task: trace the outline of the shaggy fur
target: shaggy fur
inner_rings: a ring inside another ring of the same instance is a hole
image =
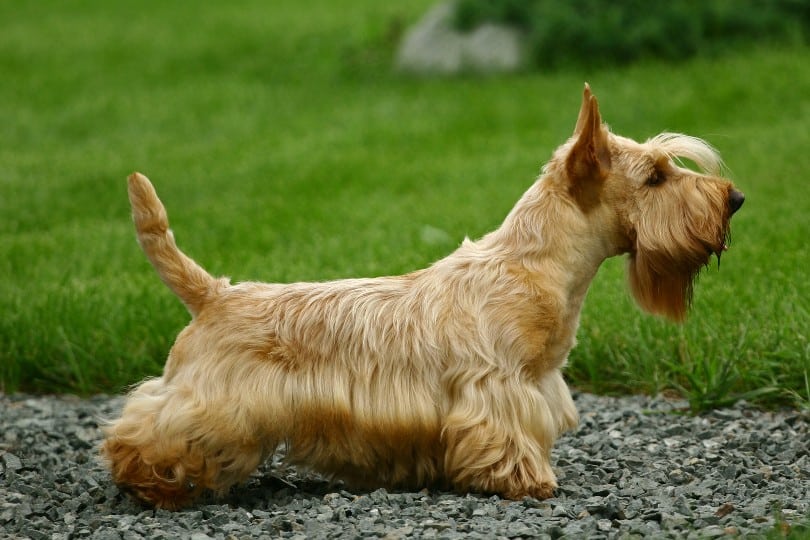
[[[586,85],[574,135],[559,149],[499,228],[475,242],[467,240],[452,254],[429,267],[403,276],[293,284],[231,283],[213,277],[175,247],[164,208],[148,180],[136,172],[129,177],[129,195],[140,245],[164,282],[185,303],[193,318],[173,345],[161,377],[144,381],[130,393],[121,418],[109,423],[102,451],[117,483],[156,507],[178,508],[206,488],[220,493],[244,479],[284,442],[288,461],[367,487],[417,488],[428,486],[499,494],[507,498],[550,497],[557,484],[549,456],[556,437],[575,426],[579,417],[560,372],[574,343],[580,312],[590,282],[604,259],[627,252],[631,289],[642,309],[681,321],[688,308],[694,278],[712,254],[724,251],[730,217],[744,199],[719,173],[721,163],[715,151],[701,140],[677,134],[661,134],[641,144],[611,133],[601,122],[597,102]],[[677,158],[688,158],[705,171],[700,173],[679,166]]]

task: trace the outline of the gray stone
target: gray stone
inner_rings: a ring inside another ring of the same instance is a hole
[[[7,452],[2,454],[2,459],[4,463],[7,470],[14,471],[19,470],[23,468],[22,461],[18,457],[13,454]]]
[[[438,4],[428,11],[420,21],[406,32],[397,52],[396,62],[397,70],[426,75],[452,75],[466,72],[489,73],[514,72],[524,67],[524,50],[523,37],[518,30],[504,25],[484,24],[468,32],[461,32],[453,27],[453,18],[456,2],[450,0]]]

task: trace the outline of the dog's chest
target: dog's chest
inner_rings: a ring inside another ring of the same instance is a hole
[[[526,370],[539,381],[548,371],[562,368],[566,363],[570,350],[576,345],[576,333],[579,323],[579,306],[557,307],[551,310],[547,303],[535,306],[533,317],[526,322],[519,325],[520,337],[519,343],[520,355]]]

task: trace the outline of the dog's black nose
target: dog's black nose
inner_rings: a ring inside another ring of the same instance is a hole
[[[743,193],[736,190],[732,190],[729,196],[729,205],[731,214],[735,213],[742,205],[744,203],[745,197]]]

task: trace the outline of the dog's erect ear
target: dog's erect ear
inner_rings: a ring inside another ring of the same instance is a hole
[[[582,103],[579,113],[576,125],[574,131],[574,135],[579,134],[582,130],[585,124],[587,116],[588,116],[590,100],[593,96],[588,83],[586,82],[584,87]]]
[[[596,97],[592,95],[589,86],[586,82],[582,102],[574,132],[575,141],[566,161],[566,167],[569,177],[575,184],[604,178],[610,169],[611,161],[607,128],[603,126]]]

